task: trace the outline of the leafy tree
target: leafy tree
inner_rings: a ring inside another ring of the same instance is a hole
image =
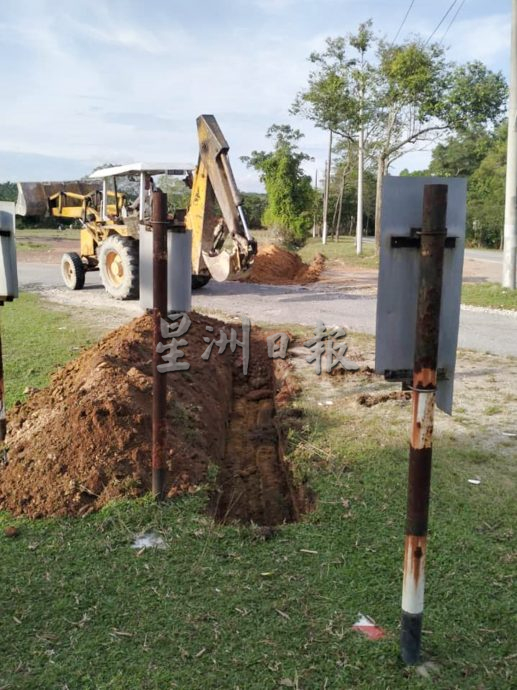
[[[494,142],[495,137],[493,132],[478,127],[472,130],[463,132],[456,136],[451,136],[443,143],[439,143],[433,150],[431,162],[427,174],[458,177],[463,176],[469,176],[473,174],[489,151]]]
[[[357,76],[357,61],[348,57],[348,49],[355,44],[350,38],[327,39],[327,49],[321,54],[313,54],[310,58],[319,69],[309,75],[309,88],[297,96],[292,111],[303,113],[321,127],[325,127],[355,142],[354,132],[363,127],[367,134],[369,153],[377,157],[376,236],[379,241],[383,177],[388,171],[390,164],[418,142],[432,140],[449,133],[465,133],[470,129],[498,124],[503,116],[507,90],[506,83],[501,73],[492,73],[480,61],[458,66],[446,60],[444,49],[436,43],[430,45],[417,38],[395,45],[374,37],[369,23],[366,27],[360,24],[358,37],[366,30],[368,39],[359,44],[370,51],[375,47],[377,57],[364,60],[360,80]],[[359,97],[357,84],[361,86],[363,98]]]
[[[310,176],[305,174],[301,166],[303,162],[311,158],[298,149],[298,142],[303,136],[302,132],[287,125],[273,125],[268,129],[266,137],[273,140],[273,152],[253,151],[250,156],[241,158],[248,166],[254,168],[259,172],[261,181],[265,184],[267,196],[267,205],[263,215],[263,223],[274,228],[287,246],[300,246],[305,242],[313,221],[312,213],[314,197]]]
[[[443,49],[437,45],[426,45],[417,39],[398,46],[394,46],[379,42],[379,71],[380,77],[379,104],[381,113],[377,156],[378,160],[377,182],[376,239],[380,242],[380,216],[382,205],[382,184],[389,165],[415,143],[434,139],[448,132],[459,132],[465,136],[473,128],[477,131],[484,126],[497,124],[502,119],[507,90],[506,83],[501,73],[492,73],[480,61],[458,66],[446,61]]]
[[[505,124],[498,129],[494,138],[492,146],[469,180],[467,209],[468,223],[468,237],[471,243],[483,246],[496,247],[502,247],[504,220],[507,134],[507,125]]]
[[[262,228],[262,218],[267,206],[267,197],[265,194],[257,193],[241,193],[243,203],[243,207],[248,224],[250,228]]]
[[[0,184],[0,200],[5,201],[17,201],[17,184],[12,182],[8,181]]]
[[[326,48],[322,53],[313,52],[308,59],[316,68],[310,73],[308,88],[298,94],[291,108],[293,114],[302,114],[314,122],[317,127],[329,130],[357,147],[357,219],[356,232],[358,236],[362,231],[363,205],[363,181],[365,154],[368,142],[375,127],[375,101],[372,97],[375,87],[375,69],[368,56],[374,37],[370,20],[359,25],[357,34],[349,34],[345,37],[330,38],[326,39]]]

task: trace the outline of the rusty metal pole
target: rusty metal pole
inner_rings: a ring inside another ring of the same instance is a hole
[[[7,463],[7,453],[5,443],[7,429],[4,384],[3,355],[2,351],[1,334],[0,336],[0,465]]]
[[[167,468],[166,461],[166,413],[167,377],[165,373],[160,373],[157,368],[161,360],[161,356],[157,349],[158,345],[163,342],[161,331],[161,319],[167,319],[167,232],[166,228],[167,210],[167,196],[161,191],[153,191],[151,223],[153,234],[153,388],[152,411],[152,490],[154,497],[158,500],[164,500],[165,477]]]
[[[407,517],[405,545],[400,649],[403,661],[410,665],[417,664],[420,658],[421,638],[424,603],[425,569],[432,456],[432,438],[437,376],[437,364],[444,252],[446,235],[447,185],[436,184],[424,186],[423,219],[420,240],[420,272],[417,307],[417,315],[412,394],[412,424],[409,459]]]

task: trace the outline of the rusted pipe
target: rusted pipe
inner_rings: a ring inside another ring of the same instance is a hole
[[[405,545],[400,650],[403,661],[410,665],[417,664],[420,658],[422,624],[424,604],[425,569],[432,456],[432,438],[437,376],[439,333],[444,251],[446,234],[447,185],[437,185],[424,186],[423,217],[420,248],[420,275],[419,279],[412,393],[412,425],[409,456],[407,516]]]
[[[167,233],[166,229],[167,211],[167,196],[160,189],[152,193],[152,206],[151,223],[153,234],[153,388],[152,411],[152,488],[153,496],[158,500],[163,500],[167,466],[166,461],[166,419],[167,379],[166,373],[160,373],[157,368],[161,361],[158,345],[163,342],[161,330],[161,319],[166,319],[167,315]]]
[[[4,383],[3,358],[1,336],[0,337],[0,465],[7,464],[7,453],[5,445],[6,435],[7,431],[6,410],[5,406]]]

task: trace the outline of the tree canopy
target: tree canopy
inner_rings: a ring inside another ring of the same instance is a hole
[[[250,155],[241,159],[250,167],[256,168],[267,191],[267,204],[263,216],[264,225],[275,228],[288,246],[301,246],[305,240],[313,221],[312,215],[314,196],[310,177],[303,172],[302,163],[311,159],[308,155],[299,150],[298,143],[303,136],[302,132],[287,125],[274,125],[268,129],[266,137],[273,140],[273,150],[268,152],[264,151],[253,151]]]

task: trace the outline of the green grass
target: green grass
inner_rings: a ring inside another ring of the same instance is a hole
[[[263,541],[254,527],[216,525],[206,514],[207,491],[158,506],[149,498],[116,503],[84,519],[25,520],[0,515],[0,529],[13,524],[19,528],[18,538],[0,537],[0,688],[20,690],[171,690],[274,690],[289,687],[304,690],[458,688],[511,689],[517,671],[514,642],[517,636],[513,582],[517,562],[515,484],[515,463],[480,450],[475,439],[454,441],[436,436],[423,644],[426,657],[439,665],[432,682],[403,667],[397,656],[407,465],[407,427],[411,410],[394,405],[363,410],[347,401],[349,388],[343,383],[333,385],[334,406],[321,409],[313,399],[323,382],[310,373],[305,380],[306,397],[298,403],[306,417],[289,432],[288,451],[298,477],[305,477],[318,494],[317,508],[299,523],[281,527],[273,538]],[[350,629],[359,612],[372,616],[387,631],[384,639],[373,643]],[[160,533],[168,548],[137,553],[129,547],[134,535],[151,530]],[[33,333],[38,330],[28,317],[36,318],[42,305],[17,303]],[[71,332],[67,351],[84,343],[80,332]],[[483,473],[481,486],[469,486],[467,478]],[[47,349],[47,336],[39,333],[38,354]],[[44,360],[53,367],[56,357]]]
[[[81,348],[89,346],[95,339],[95,331],[77,319],[57,308],[51,307],[36,295],[25,293],[11,303],[6,303],[0,312],[7,407],[24,398],[23,392],[26,387],[42,387],[48,384],[50,373],[78,353]]]
[[[494,283],[484,283],[476,284],[464,283],[462,289],[462,303],[468,305],[499,309],[517,310],[517,290],[511,290]]]
[[[27,240],[36,239],[45,239],[49,240],[54,239],[78,239],[80,232],[78,229],[66,228],[63,230],[59,230],[56,228],[17,228],[16,233],[17,241],[27,239]]]
[[[50,248],[50,245],[44,243],[28,241],[17,241],[16,246],[17,250],[26,251],[30,251],[37,250],[46,249]]]
[[[298,252],[301,257],[305,262],[309,262],[313,260],[317,253],[322,253],[328,260],[339,260],[346,264],[364,268],[378,268],[378,258],[375,254],[375,245],[372,241],[363,243],[363,252],[361,256],[356,255],[355,238],[349,237],[342,237],[336,243],[331,237],[324,246],[320,238],[310,238],[305,245]]]

